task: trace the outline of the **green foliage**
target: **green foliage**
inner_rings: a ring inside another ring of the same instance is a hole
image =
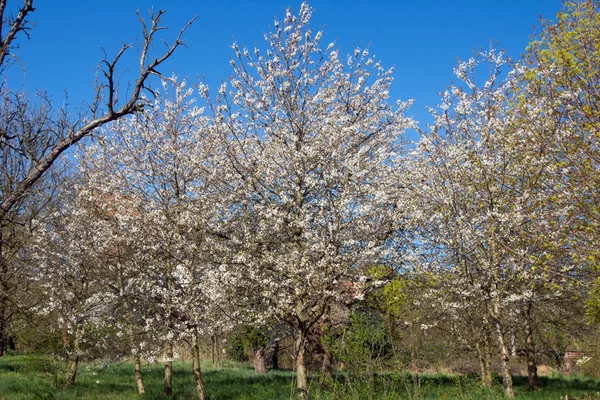
[[[266,327],[241,326],[236,329],[228,336],[226,344],[226,351],[229,359],[238,362],[248,362],[248,354],[259,348],[265,348],[268,344],[268,340],[269,340]]]
[[[398,318],[408,303],[408,298],[410,281],[401,277],[389,267],[383,266],[373,266],[368,272],[368,276],[374,280],[387,280],[387,283],[382,288],[371,293],[368,300],[371,306],[387,315]]]
[[[354,375],[359,376],[366,374],[371,374],[376,370],[381,367],[383,362],[391,357],[391,345],[385,324],[382,318],[377,315],[364,312],[354,312],[350,317],[350,324],[346,327],[334,329],[329,329],[324,336],[323,343],[329,350],[332,354],[334,359],[337,360],[347,367],[349,372]]]
[[[267,330],[263,327],[258,328],[249,326],[245,327],[245,340],[246,346],[252,349],[263,348],[267,346],[268,342]]]
[[[573,89],[583,90],[582,99],[586,101],[581,111],[585,112],[590,111],[591,102],[598,101],[591,90],[598,83],[600,59],[600,38],[597,34],[600,30],[600,3],[596,0],[582,0],[584,1],[565,2],[563,10],[557,14],[557,21],[542,21],[542,30],[540,34],[530,45],[528,55],[535,63],[538,70],[552,70],[558,73],[553,74],[554,82],[548,82],[552,90],[557,91]],[[536,72],[535,68],[532,72]]]
[[[20,330],[17,341],[21,347],[32,353],[55,354],[55,355],[64,353],[64,348],[60,330],[54,330],[44,329],[42,324],[39,326],[26,326]]]
[[[233,332],[227,337],[226,346],[226,351],[228,359],[238,362],[244,362],[249,361],[245,351],[245,331],[237,329]]]
[[[573,222],[569,223],[569,235],[561,242],[555,244],[555,250],[570,247],[572,261],[580,265],[585,283],[590,283],[592,288],[589,292],[587,314],[591,321],[599,322],[600,318],[600,293],[598,275],[598,248],[600,244],[600,203],[597,198],[600,185],[600,149],[597,144],[600,139],[600,112],[598,112],[600,79],[600,1],[596,0],[565,1],[562,11],[557,14],[555,21],[542,21],[542,30],[530,44],[524,63],[527,67],[522,93],[518,98],[528,111],[537,104],[544,104],[538,113],[546,119],[542,129],[536,129],[536,147],[531,151],[549,151],[556,171],[563,175],[562,183],[553,189],[557,194],[549,200],[567,209]]]

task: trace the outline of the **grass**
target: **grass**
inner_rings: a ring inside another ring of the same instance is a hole
[[[64,366],[48,358],[28,355],[6,355],[0,359],[0,400],[31,399],[88,399],[140,399],[136,392],[132,365],[128,363],[98,364],[85,364],[80,367],[77,383],[70,387],[63,386]],[[386,373],[359,380],[341,373],[336,375],[334,380],[323,386],[318,374],[311,381],[311,399],[327,400],[344,399],[408,399],[412,400],[431,399],[503,399],[500,383],[491,389],[482,388],[473,377],[432,374],[413,375],[401,373]],[[294,375],[292,371],[279,370],[256,376],[251,368],[241,365],[220,369],[213,369],[207,364],[202,366],[209,400],[249,400],[290,399],[294,386]],[[556,400],[567,395],[578,398],[600,399],[600,381],[588,378],[556,376],[540,378],[543,385],[541,390],[534,392],[528,391],[526,378],[514,377],[516,399],[547,400]],[[187,363],[175,362],[174,369],[172,399],[195,399],[195,394],[191,366]],[[144,366],[146,394],[143,399],[155,399],[164,398],[162,391],[162,365],[155,364]]]

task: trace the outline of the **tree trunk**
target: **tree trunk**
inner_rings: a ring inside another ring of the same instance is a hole
[[[507,399],[512,400],[514,399],[514,395],[512,378],[510,368],[510,353],[503,336],[502,331],[502,327],[500,321],[495,315],[493,318],[497,338],[501,351],[501,357],[503,373],[503,384],[505,396]],[[499,304],[496,304],[496,315],[500,314],[499,313]]]
[[[535,349],[533,337],[533,327],[531,323],[531,305],[530,303],[526,311],[525,320],[526,351],[527,363],[528,383],[530,390],[538,390],[541,386],[538,377],[537,373],[537,369]]]
[[[5,351],[5,337],[4,339],[5,333],[5,315],[4,302],[2,296],[0,296],[0,357],[4,355]]]
[[[215,350],[216,366],[219,368],[223,367],[222,366],[223,357],[222,355],[223,353],[221,345],[222,341],[222,333],[220,327],[215,337]]]
[[[414,338],[411,338],[410,350],[411,354],[411,370],[414,372],[416,372],[418,368],[417,366],[416,353],[414,341]]]
[[[196,390],[198,394],[200,400],[205,400],[205,389],[202,376],[200,364],[200,350],[197,339],[196,339],[192,347],[193,371],[196,386]]]
[[[492,368],[491,363],[491,355],[489,350],[491,349],[487,348],[484,353],[484,364],[485,372],[484,381],[484,385],[490,388],[493,386]]]
[[[485,343],[481,344],[477,342],[476,346],[480,367],[480,376],[481,382],[484,386],[492,388],[492,382],[491,365],[489,352]]]
[[[123,299],[126,312],[126,320],[128,325],[127,330],[131,351],[134,361],[134,372],[138,394],[142,395],[145,394],[145,389],[141,367],[141,358],[135,350],[134,340],[135,336],[134,333],[134,322],[132,308],[130,305],[129,299],[125,291],[125,287],[122,270],[119,270],[118,280],[120,292],[120,294]],[[117,266],[121,267],[120,262]]]
[[[67,385],[71,385],[75,384],[78,368],[79,356],[77,353],[70,361],[68,370],[68,374]]]
[[[329,315],[330,311],[330,307],[327,307],[320,325],[319,334],[320,332],[319,341],[319,346],[322,350],[322,374],[325,381],[329,382],[332,378],[332,370],[333,360],[332,355],[328,347],[324,344],[328,330],[331,324]]]
[[[485,366],[483,353],[480,345],[477,342],[476,347],[476,349],[479,363],[481,383],[485,385],[485,380],[486,370]]]
[[[163,393],[169,397],[172,393],[172,381],[173,367],[174,347],[172,342],[168,342],[165,354],[166,361],[164,367]],[[167,275],[168,303],[168,326],[171,333],[173,329],[173,298],[171,297],[173,293],[173,278],[171,274],[173,270],[170,262],[169,265],[169,272]]]
[[[279,339],[275,339],[272,346],[272,368],[276,370],[277,369],[279,368],[278,363],[279,342]]]
[[[561,372],[565,372],[564,363],[564,353],[559,352],[561,351],[552,350],[552,355],[555,361],[557,370]]]
[[[300,400],[308,400],[308,391],[307,374],[305,358],[305,333],[301,331],[298,336],[296,343],[296,372],[297,394],[297,398]]]
[[[514,399],[514,395],[512,379],[510,368],[510,355],[508,350],[503,340],[502,339],[501,348],[501,356],[503,372],[503,385],[506,398],[510,399],[510,400]]]
[[[396,357],[398,353],[397,354],[395,336],[395,331],[392,319],[392,315],[388,312],[387,314],[386,312],[386,325],[390,341],[393,356]]]
[[[63,324],[62,339],[63,346],[64,348],[68,348],[70,344],[70,339],[68,329],[68,325],[65,321]]]
[[[80,355],[79,356],[80,351],[79,344],[80,340],[79,336],[80,336],[79,330],[80,329],[76,328],[73,344],[73,349],[74,355],[71,359],[69,365],[68,372],[67,385],[71,385],[75,384],[76,380]]]
[[[510,356],[515,357],[517,356],[517,342],[516,333],[512,330],[511,331],[510,338],[511,344]]]
[[[171,342],[167,347],[166,353],[165,355],[167,360],[164,367],[164,374],[163,391],[166,396],[170,396],[172,393],[172,387],[173,357],[173,345]]]
[[[486,326],[484,340],[483,344],[484,344],[483,352],[485,371],[486,375],[485,376],[484,383],[486,386],[491,388],[493,386],[492,369],[492,356],[493,346],[491,338],[491,333]]]
[[[141,357],[137,354],[134,359],[134,370],[138,394],[142,395],[145,394],[145,389],[142,372],[141,369]]]
[[[216,355],[217,350],[216,347],[216,339],[215,335],[212,335],[211,338],[211,357],[212,367],[215,368],[216,368],[216,360],[217,362]]]
[[[262,374],[266,373],[266,366],[265,349],[264,347],[254,348],[254,363],[255,373]]]
[[[4,256],[3,238],[2,233],[4,225],[0,225],[0,357],[4,355],[7,347],[7,339],[6,341],[8,323],[10,318],[10,313],[7,309],[8,303],[8,295],[9,290],[8,281],[8,266]]]

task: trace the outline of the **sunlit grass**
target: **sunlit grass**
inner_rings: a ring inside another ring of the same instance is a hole
[[[96,364],[84,364],[80,367],[77,383],[70,387],[64,386],[64,364],[40,356],[8,355],[0,358],[0,400],[25,399],[140,399],[136,392],[132,365],[128,363]],[[499,383],[492,389],[482,388],[474,377],[427,374],[414,375],[403,373],[392,373],[380,374],[363,379],[356,379],[341,373],[336,375],[334,381],[324,382],[317,374],[312,378],[310,391],[312,399],[332,400],[337,399],[473,399],[502,399],[502,389]],[[245,400],[288,399],[293,398],[293,390],[295,385],[293,372],[284,370],[271,371],[264,375],[256,375],[251,368],[241,365],[231,365],[226,368],[214,369],[208,363],[202,366],[209,400]],[[558,399],[567,395],[578,398],[599,399],[600,382],[596,379],[557,376],[540,378],[544,387],[535,393],[528,390],[526,378],[515,377],[515,391],[517,399],[545,400]],[[195,399],[195,392],[190,363],[176,362],[174,366],[173,387],[173,399]],[[155,399],[164,398],[162,391],[162,364],[144,365],[146,392],[145,399]]]

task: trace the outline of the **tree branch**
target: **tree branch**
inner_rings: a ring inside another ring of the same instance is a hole
[[[162,56],[149,63],[145,62],[156,31],[167,29],[159,25],[160,20],[165,11],[161,10],[156,15],[151,15],[152,24],[149,32],[144,20],[138,12],[144,35],[144,42],[140,58],[140,74],[135,83],[134,89],[127,102],[121,107],[116,109],[117,102],[116,95],[118,86],[114,78],[114,71],[122,55],[130,46],[124,44],[111,62],[105,58],[101,63],[107,68],[102,71],[107,81],[103,86],[108,90],[107,109],[103,115],[96,117],[96,111],[92,113],[93,119],[81,126],[79,121],[71,126],[61,139],[57,140],[49,151],[43,153],[31,166],[26,176],[14,186],[14,190],[8,193],[4,193],[0,206],[1,217],[5,216],[20,200],[27,196],[28,192],[53,164],[62,153],[101,126],[125,116],[140,111],[144,105],[140,103],[142,90],[146,88],[146,81],[151,74],[158,74],[155,68],[167,60],[183,42],[181,38],[184,31],[195,21],[196,17],[189,22],[180,30],[174,43],[165,52]],[[18,31],[23,29],[25,16],[32,10],[31,5],[33,0],[27,0],[24,7],[13,24],[13,37]],[[98,104],[101,89],[97,91],[94,104]],[[0,0],[0,5],[4,4],[7,0]]]
[[[0,70],[2,70],[2,66],[6,57],[10,54],[11,45],[18,33],[22,31],[25,32],[28,30],[28,22],[25,17],[36,9],[33,8],[33,0],[25,0],[23,6],[20,10],[16,18],[12,21],[8,18],[8,23],[10,26],[8,33],[4,39],[2,35],[5,8],[6,6],[7,0],[0,0]]]

